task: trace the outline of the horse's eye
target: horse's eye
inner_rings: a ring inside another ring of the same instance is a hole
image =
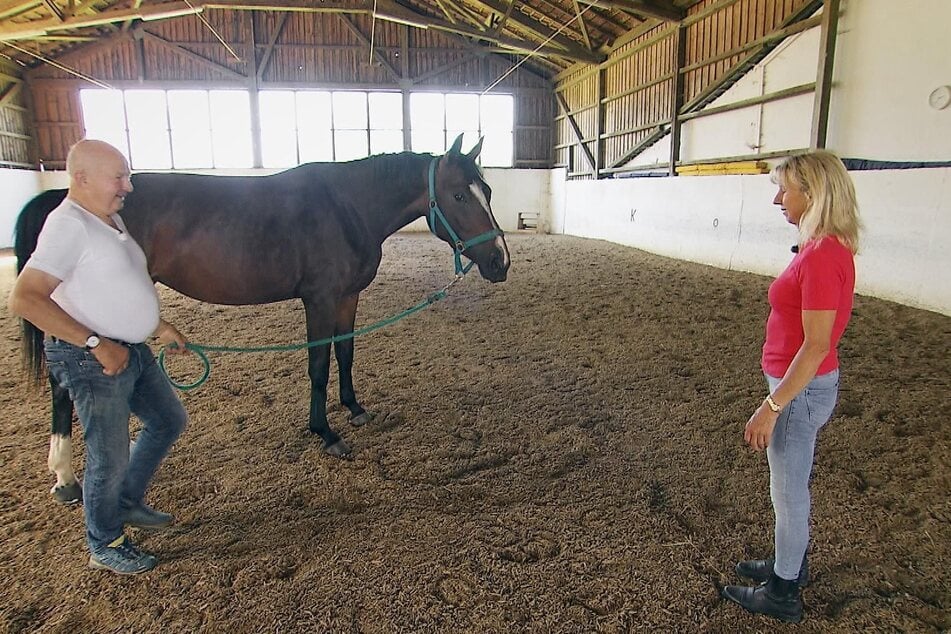
[[[464,194],[460,193],[456,193],[453,198],[458,202],[465,202],[466,198]]]

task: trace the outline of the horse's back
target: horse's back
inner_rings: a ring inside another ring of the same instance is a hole
[[[198,300],[226,304],[255,304],[300,297],[301,286],[318,275],[325,280],[354,253],[343,249],[345,231],[351,233],[345,201],[338,194],[339,169],[330,164],[309,164],[268,176],[228,176],[172,173],[138,173],[132,177],[133,191],[127,197],[121,214],[130,232],[145,251],[153,278]]]

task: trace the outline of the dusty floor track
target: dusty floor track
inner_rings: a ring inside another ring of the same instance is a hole
[[[179,518],[172,531],[135,536],[163,562],[143,578],[121,578],[86,569],[81,510],[55,506],[47,492],[48,395],[28,392],[17,362],[18,330],[3,309],[0,440],[0,630],[8,632],[475,632],[777,631],[773,622],[746,614],[719,598],[718,586],[737,581],[731,570],[737,559],[769,553],[772,533],[765,458],[741,446],[742,425],[765,392],[757,361],[766,311],[767,278],[684,263],[595,240],[518,234],[509,237],[513,260],[508,282],[494,286],[471,276],[435,307],[358,341],[354,375],[359,397],[378,417],[365,428],[352,428],[339,404],[331,408],[331,422],[357,452],[352,463],[327,458],[306,428],[308,393],[304,353],[215,355],[209,383],[183,396],[192,423],[154,482],[150,501]],[[808,617],[796,632],[941,631],[951,628],[951,413],[948,366],[951,318],[861,296],[841,347],[843,378],[840,405],[820,439],[814,478],[813,584],[804,594]],[[295,302],[255,307],[214,307],[162,290],[166,316],[197,343],[260,345],[304,340],[303,311]],[[447,246],[428,236],[400,234],[386,242],[380,276],[363,295],[357,322],[363,325],[404,309],[449,280],[452,260]],[[3,297],[13,273],[4,267]]]

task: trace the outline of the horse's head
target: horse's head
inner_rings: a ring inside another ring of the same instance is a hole
[[[481,150],[482,140],[467,154],[462,154],[460,150],[463,135],[460,134],[446,154],[432,162],[429,173],[430,207],[428,215],[431,230],[439,237],[453,246],[457,253],[461,253],[477,264],[481,275],[486,279],[493,282],[505,281],[510,263],[509,252],[502,232],[493,216],[491,209],[491,189],[484,180],[475,160]]]

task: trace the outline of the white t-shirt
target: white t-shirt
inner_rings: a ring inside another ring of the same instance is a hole
[[[145,256],[141,248],[128,234],[125,226],[118,214],[111,216],[120,230],[114,229],[67,197],[49,216],[38,238],[37,247],[25,265],[52,275],[63,282],[52,292],[51,299],[75,320],[102,336],[131,343],[143,343],[157,328],[159,321],[159,300],[154,284],[149,275]]]

